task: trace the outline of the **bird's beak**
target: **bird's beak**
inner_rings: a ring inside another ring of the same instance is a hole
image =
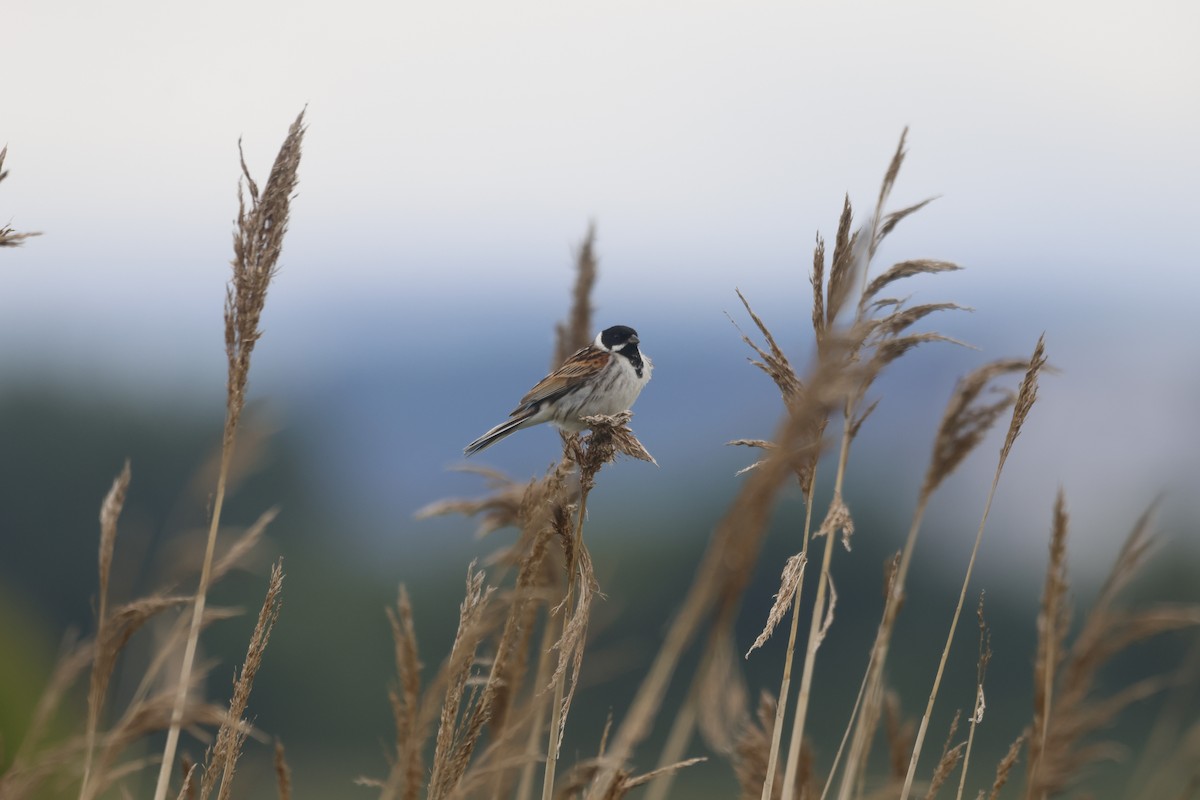
[[[640,341],[639,337],[635,334],[630,337],[630,343],[634,344],[638,344]]]

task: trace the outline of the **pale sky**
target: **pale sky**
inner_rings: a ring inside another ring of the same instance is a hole
[[[1137,500],[1153,494],[1163,465],[1194,469],[1199,361],[1195,340],[1197,186],[1200,182],[1200,5],[1191,2],[1111,3],[669,3],[69,2],[8,0],[0,56],[0,143],[8,142],[10,178],[0,188],[0,221],[46,235],[0,255],[0,364],[20,361],[128,375],[220,375],[219,317],[230,247],[240,135],[253,173],[262,179],[291,119],[306,105],[309,126],[291,232],[267,312],[269,346],[292,347],[267,364],[309,367],[347,345],[332,336],[340,319],[391,308],[396,329],[364,334],[458,347],[505,328],[514,313],[557,319],[565,299],[570,250],[591,218],[598,221],[603,272],[596,298],[603,312],[682,318],[728,336],[724,316],[740,286],[767,316],[804,311],[805,273],[816,229],[832,236],[843,192],[866,214],[902,128],[910,126],[910,154],[894,196],[897,205],[943,196],[902,228],[881,258],[929,256],[965,264],[947,297],[977,307],[979,324],[1014,333],[986,357],[1026,353],[1043,329],[1066,376],[1048,397],[1039,455],[1063,476],[1093,468],[1097,454],[1061,442],[1102,442],[1133,477],[1092,474],[1093,494],[1132,488]],[[1050,494],[1054,478],[1029,473]],[[1048,501],[1030,513],[1048,520]]]
[[[71,302],[62,292],[77,288],[84,306],[140,286],[173,301],[213,289],[209,265],[227,261],[239,135],[256,174],[263,175],[289,121],[307,103],[310,127],[288,261],[298,290],[316,296],[357,290],[459,292],[466,277],[491,290],[510,280],[536,285],[555,269],[590,217],[599,220],[609,268],[661,288],[720,292],[749,275],[769,281],[806,252],[816,228],[830,229],[843,191],[866,208],[901,129],[911,125],[911,157],[897,193],[897,201],[945,196],[911,235],[968,262],[986,253],[1003,258],[1007,277],[1031,268],[1031,253],[1053,256],[1056,282],[1084,273],[1121,283],[1127,264],[1196,286],[1190,254],[1200,142],[1200,12],[1194,3],[563,3],[61,2],[6,2],[0,140],[9,142],[12,177],[0,194],[0,217],[49,234],[8,263],[0,279],[0,313],[16,313],[28,303]]]

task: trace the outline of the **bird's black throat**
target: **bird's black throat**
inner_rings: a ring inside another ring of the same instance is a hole
[[[616,351],[622,356],[629,360],[634,369],[636,374],[639,379],[643,377],[644,364],[636,343],[630,343]]]

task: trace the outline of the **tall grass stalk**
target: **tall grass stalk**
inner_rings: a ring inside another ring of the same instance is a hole
[[[802,574],[799,578],[792,596],[792,612],[783,670],[775,715],[769,754],[761,796],[761,800],[771,800],[787,706],[790,690],[799,619],[797,611],[801,599],[804,582]],[[806,561],[811,535],[815,480],[815,473],[809,486],[805,502],[805,520],[801,555]]]
[[[565,668],[556,671],[543,780],[542,800],[553,800],[555,776],[566,712],[564,702],[567,674]],[[562,622],[559,643],[563,649],[568,638],[577,581],[585,579],[579,557],[588,498],[591,487],[585,482],[582,486],[576,523],[573,527],[571,552],[573,557],[568,559],[567,587],[561,605]]]
[[[796,780],[813,678],[817,650],[832,619],[833,611],[832,595],[827,605],[826,597],[830,587],[830,576],[829,571],[835,544],[833,530],[828,530],[825,536],[824,549],[810,624],[800,685],[790,738],[782,792],[782,800],[794,800],[796,788]],[[844,431],[831,507],[841,502],[841,491],[845,473],[850,441],[850,428],[849,417],[853,407],[848,407],[847,421]]]
[[[238,425],[244,406],[252,352],[261,334],[259,324],[269,285],[276,272],[289,219],[291,201],[295,190],[305,128],[303,110],[292,124],[272,167],[268,180],[261,194],[242,157],[241,162],[243,183],[239,182],[239,210],[234,240],[233,276],[227,290],[225,310],[225,340],[228,365],[226,411],[219,471],[203,561],[176,691],[176,695],[154,795],[155,800],[165,800],[174,763],[212,573],[213,559],[237,436]]]
[[[1037,398],[1038,379],[1046,363],[1044,351],[1044,337],[1040,337],[1028,364],[1028,368],[1014,404],[1012,417],[1005,441],[1002,446],[969,559],[955,610],[924,713],[921,720],[901,795],[901,800],[908,800],[921,751],[952,643],[982,539],[983,534],[1003,468],[1025,421]]]

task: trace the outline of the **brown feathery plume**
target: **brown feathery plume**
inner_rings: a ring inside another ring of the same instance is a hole
[[[1001,390],[993,385],[994,380],[1008,373],[1027,370],[1031,362],[1019,359],[1000,359],[984,365],[960,379],[945,410],[934,441],[933,451],[919,496],[919,502],[926,501],[978,445],[1004,412],[1015,404],[1017,395],[1010,391]],[[990,389],[995,398],[989,401],[983,395]]]
[[[963,765],[956,800],[962,800],[976,726],[982,722],[986,708],[984,685],[987,668],[993,655],[990,644],[990,632],[984,618],[984,594],[981,590],[977,613],[979,632],[979,652],[977,660],[977,674],[975,704],[971,717],[968,738],[963,757]]]
[[[1000,792],[1008,781],[1012,771],[1019,759],[1021,748],[1029,732],[1025,731],[1014,740],[1006,754],[997,765],[996,775],[989,795],[987,800],[997,800]],[[984,793],[980,791],[979,796],[981,799]]]
[[[41,235],[41,232],[18,232],[8,225],[0,225],[0,247],[13,247],[20,246],[26,239]],[[10,174],[3,167],[7,152],[7,146],[0,148],[0,183]]]
[[[761,788],[765,783],[765,771],[767,767],[772,738],[771,727],[777,723],[776,700],[765,690],[761,695],[754,719],[749,719],[743,724],[733,752],[733,764],[741,791],[739,796],[744,800],[752,800],[760,797]],[[810,743],[806,740],[802,748],[802,757],[797,776],[797,796],[804,800],[815,800],[819,795],[818,787],[814,782],[813,755]],[[782,774],[777,774],[772,784],[772,796],[767,800],[779,800],[782,793]]]
[[[752,651],[763,646],[770,637],[774,629],[783,619],[789,610],[796,595],[796,591],[803,577],[807,559],[806,554],[802,552],[789,557],[785,564],[781,577],[781,583],[763,630],[755,640],[744,656],[748,659]]]
[[[417,511],[414,518],[421,519],[452,514],[460,514],[464,516],[479,516],[481,521],[476,535],[482,537],[508,526],[520,527],[522,504],[533,483],[521,484],[498,470],[476,465],[466,465],[456,470],[476,474],[484,478],[492,493],[480,499],[450,498],[428,504]]]
[[[1066,547],[1069,525],[1064,491],[1060,488],[1056,497],[1045,582],[1037,620],[1037,647],[1034,665],[1034,710],[1031,733],[1029,740],[1028,770],[1031,775],[1037,774],[1048,731],[1054,679],[1062,659],[1066,656],[1065,645],[1071,619],[1071,610],[1067,600],[1069,588],[1066,558]]]
[[[844,199],[843,209],[839,221],[829,275],[826,299],[824,306],[825,314],[823,329],[827,331],[833,327],[837,317],[846,304],[854,288],[859,282],[859,274],[865,267],[863,255],[859,247],[860,232],[851,233],[853,214],[848,194]]]
[[[252,635],[242,669],[234,681],[234,690],[227,715],[218,732],[209,764],[205,771],[201,787],[201,799],[207,798],[217,783],[219,770],[220,778],[219,800],[229,800],[236,764],[240,757],[246,734],[243,724],[243,718],[252,687],[281,607],[281,597],[284,574],[281,560],[273,564],[265,598]]]
[[[760,696],[755,718],[746,722],[739,735],[735,746],[733,764],[741,790],[740,797],[746,800],[758,798],[765,779],[771,738],[771,729],[775,723],[776,699],[764,690]],[[777,776],[771,800],[777,800],[782,789],[778,784],[781,776]]]
[[[429,782],[428,799],[435,800],[449,795],[465,771],[470,754],[459,747],[459,730],[457,725],[468,681],[472,677],[478,648],[486,632],[484,616],[494,591],[492,587],[484,588],[485,573],[475,571],[475,562],[471,562],[467,572],[466,595],[460,607],[459,623],[454,642],[444,671],[448,680],[436,740],[433,766]]]
[[[1046,364],[1044,335],[1039,338],[1029,362],[1015,401],[1007,435],[1001,450],[968,563],[956,607],[941,656],[925,711],[918,732],[900,800],[908,800],[915,771],[954,635],[960,616],[990,510],[1002,471],[1014,443],[1037,397],[1038,379]]]
[[[815,238],[815,242],[812,268],[810,274],[810,282],[813,298],[811,314],[811,324],[817,345],[819,349],[826,326],[826,314],[824,296],[825,241],[818,231]]]
[[[419,709],[420,699],[420,662],[410,597],[402,584],[399,589],[396,610],[386,609],[393,636],[395,665],[399,684],[389,692],[396,734],[396,758],[382,796],[400,798],[404,800],[416,800],[419,794],[424,773],[422,762],[422,751],[428,728],[420,723]]]
[[[860,304],[864,308],[871,304],[876,303],[876,297],[883,288],[899,280],[921,274],[935,274],[945,272],[962,270],[961,266],[951,262],[928,259],[916,259],[898,262],[875,278],[871,280],[864,291]]]
[[[488,781],[494,789],[508,785],[506,773],[509,767],[527,763],[529,757],[518,750],[519,719],[510,725],[510,709],[514,692],[519,688],[524,677],[531,631],[538,609],[537,601],[549,597],[543,587],[545,559],[551,539],[564,536],[569,519],[563,506],[560,493],[552,513],[541,517],[543,521],[533,532],[533,539],[519,566],[514,589],[504,595],[508,608],[489,674],[460,727],[456,759],[465,764],[470,760],[485,725],[490,727],[492,742],[479,763],[508,759],[494,768],[500,770],[500,778]],[[574,666],[576,681],[582,653]],[[467,786],[459,785],[459,794],[466,794]],[[537,688],[551,685],[547,680]],[[590,574],[590,561],[584,571]]]
[[[812,389],[801,394],[782,422],[773,447],[761,467],[747,474],[747,479],[726,514],[718,524],[689,589],[664,636],[664,641],[609,745],[609,758],[615,763],[626,763],[634,747],[644,738],[661,703],[668,684],[689,644],[725,592],[740,594],[753,571],[773,502],[789,475],[793,475],[796,463],[810,457],[815,444],[804,436],[814,417],[823,416],[842,402],[849,388],[840,337],[833,337],[805,383]],[[589,790],[588,797],[603,798],[615,782],[616,767],[602,768]]]
[[[781,577],[781,586],[763,631],[746,655],[765,644],[776,626],[793,606],[801,593],[811,531],[816,468],[821,454],[820,443],[829,420],[829,413],[810,416],[805,439],[815,445],[808,449],[807,458],[795,459],[794,468],[805,502],[805,519],[801,551],[788,559]],[[766,352],[739,330],[744,340],[761,358],[750,362],[763,370],[776,384],[787,408],[798,406],[803,384],[767,326],[753,310],[739,290],[738,297],[762,334],[771,352]],[[774,793],[775,771],[789,694],[798,619],[793,613],[775,721],[771,728],[772,739],[769,750],[768,765],[764,770],[762,798],[766,800]],[[825,256],[824,240],[817,233],[810,281],[813,295],[811,318],[819,356],[824,341],[827,311],[823,293]],[[772,441],[740,439],[728,444],[750,446],[768,450],[775,446]],[[764,459],[738,471],[739,476],[764,464]],[[849,223],[848,201],[842,213],[847,227]]]
[[[1119,748],[1108,742],[1089,743],[1084,740],[1106,727],[1124,708],[1161,690],[1167,683],[1167,676],[1157,675],[1141,680],[1105,698],[1094,692],[1097,674],[1114,656],[1131,645],[1161,633],[1200,625],[1200,605],[1161,604],[1134,611],[1114,608],[1119,593],[1140,570],[1152,546],[1156,501],[1140,516],[1121,549],[1109,575],[1065,658],[1057,666],[1047,652],[1044,668],[1057,670],[1048,680],[1053,689],[1053,697],[1044,688],[1038,689],[1040,703],[1034,706],[1035,720],[1041,727],[1030,739],[1030,760],[1025,798],[1033,800],[1062,792],[1089,764],[1119,755]],[[1058,612],[1058,617],[1048,617],[1048,624],[1068,626],[1061,610],[1049,608],[1038,614]],[[1043,669],[1042,646],[1039,642],[1038,670]],[[1065,573],[1047,581],[1065,584]],[[1050,570],[1062,570],[1061,566],[1051,563]],[[1035,751],[1034,739],[1041,739]],[[1055,651],[1062,652],[1061,641]]]
[[[594,221],[589,223],[586,235],[576,251],[576,279],[572,292],[572,304],[566,320],[556,324],[556,346],[550,370],[557,369],[570,355],[589,344],[592,339],[592,309],[590,297],[598,274],[598,260],[595,253],[596,227]]]
[[[183,776],[183,780],[177,800],[194,800],[196,789],[194,784],[194,780],[198,765],[194,763],[190,763],[190,759],[185,758],[181,762],[181,768]]]
[[[273,760],[273,764],[276,775],[276,781],[279,794],[279,800],[291,800],[291,771],[286,759],[285,749],[281,741],[276,740]]]
[[[563,616],[561,637],[554,647],[559,651],[558,663],[552,677],[554,696],[543,785],[543,800],[550,800],[553,794],[554,778],[566,720],[577,686],[581,669],[592,598],[599,590],[590,555],[583,538],[588,498],[600,469],[620,454],[657,464],[628,426],[632,413],[624,411],[612,416],[600,415],[582,418],[591,430],[587,435],[563,436],[565,458],[578,465],[581,491],[576,521],[567,553],[567,589],[562,601],[556,608]]]
[[[92,672],[88,695],[88,711],[86,727],[87,746],[79,797],[87,798],[94,753],[96,730],[101,709],[115,662],[115,653],[111,659],[101,660],[99,644],[107,639],[109,581],[117,531],[117,523],[124,506],[125,499],[131,477],[130,463],[127,459],[122,470],[114,481],[101,506],[100,515],[101,531],[98,562],[99,576],[99,604],[97,613],[96,656],[93,660]],[[0,167],[2,167],[2,153],[0,153]]]
[[[241,182],[238,189],[239,210],[234,238],[233,274],[227,289],[225,312],[225,340],[228,365],[226,413],[223,433],[221,464],[202,569],[178,684],[178,693],[154,796],[155,800],[165,800],[179,736],[186,690],[190,681],[211,573],[214,551],[239,422],[244,406],[252,352],[262,334],[259,325],[269,285],[277,270],[290,215],[290,204],[295,191],[305,129],[303,110],[292,124],[272,167],[267,183],[261,194],[245,163],[239,141],[239,152],[245,191],[249,196],[248,207]]]
[[[959,380],[944,411],[934,442],[933,449],[904,546],[887,590],[883,617],[877,632],[864,680],[873,693],[882,682],[891,640],[906,591],[907,577],[924,517],[933,493],[981,442],[1000,417],[1015,401],[1015,393],[994,386],[995,380],[1009,373],[1028,369],[1029,362],[1022,359],[1002,359],[983,365]],[[860,771],[869,745],[866,728],[857,722],[856,712],[852,712],[846,731],[854,730],[847,762],[847,771]]]
[[[707,757],[694,757],[663,767],[657,768],[641,775],[628,777],[619,784],[617,797],[622,797],[633,789],[646,784],[656,779],[673,774],[682,769],[708,761]]]
[[[575,565],[573,509],[577,507],[580,488],[572,475],[576,467],[571,453],[582,451],[576,441],[574,451],[567,447],[563,459],[542,477],[522,485],[491,470],[470,470],[484,475],[495,491],[481,500],[448,500],[425,507],[421,515],[459,513],[483,515],[482,534],[507,526],[516,527],[519,535],[512,546],[494,555],[489,561],[517,569],[514,588],[497,593],[489,620],[501,632],[486,680],[481,677],[459,725],[457,736],[458,759],[469,761],[485,726],[489,731],[489,745],[470,770],[458,779],[455,795],[467,794],[474,787],[489,789],[494,797],[513,796],[514,769],[519,767],[520,777],[516,797],[528,798],[532,790],[534,761],[541,760],[535,751],[548,698],[539,690],[552,685],[552,652],[562,632],[551,632],[551,615],[547,615],[533,690],[526,705],[511,720],[510,708],[525,679],[532,633],[541,608],[552,602],[554,584],[566,573],[564,567],[552,567],[552,541],[561,542],[566,562]],[[386,783],[370,782],[385,789],[382,797],[398,797],[401,786],[407,791],[419,792],[419,782],[397,775],[399,765],[394,763]],[[631,432],[616,431],[607,449],[632,448]],[[425,693],[426,704],[444,690],[445,667]],[[571,631],[582,632],[575,613],[568,615],[578,623]],[[417,759],[419,747],[411,753]]]
[[[842,490],[851,443],[877,404],[862,405],[867,392],[884,368],[916,346],[931,342],[959,342],[937,333],[904,333],[911,325],[934,311],[960,308],[953,304],[932,304],[905,309],[901,300],[871,301],[865,296],[870,263],[880,244],[902,219],[924,206],[925,202],[886,216],[883,212],[904,158],[905,130],[885,175],[873,215],[863,229],[848,237],[849,213],[848,204],[835,246],[825,306],[826,329],[830,328],[849,296],[849,275],[854,275],[860,292],[851,335],[856,344],[847,354],[851,361],[864,364],[860,382],[843,405],[843,431],[833,494],[833,510],[849,522],[849,513],[842,501]],[[823,633],[820,618],[829,614],[823,608],[825,583],[831,572],[832,542],[826,538],[810,627],[788,754],[783,800],[793,800],[792,780],[806,721],[816,651]],[[918,272],[892,268],[873,285],[876,292],[895,281]],[[877,722],[882,686],[865,684],[867,698],[875,698],[871,713]],[[845,773],[853,776],[863,769],[852,757],[863,748],[853,749]],[[848,549],[853,526],[843,525],[843,545]],[[853,779],[843,781],[840,798],[847,799]],[[873,316],[888,307],[893,311],[882,317]],[[789,676],[790,661],[785,663],[785,683]],[[767,799],[769,786],[764,786],[762,798]],[[789,654],[794,647],[794,637],[789,642]],[[948,271],[944,268],[933,268],[928,271]],[[824,341],[825,334],[818,334],[818,341]],[[827,524],[837,519],[827,517]]]
[[[938,764],[931,779],[930,786],[925,796],[925,800],[934,800],[946,780],[954,771],[962,757],[966,742],[950,747],[957,731],[957,727],[961,716],[961,709],[954,714],[949,730]]]

